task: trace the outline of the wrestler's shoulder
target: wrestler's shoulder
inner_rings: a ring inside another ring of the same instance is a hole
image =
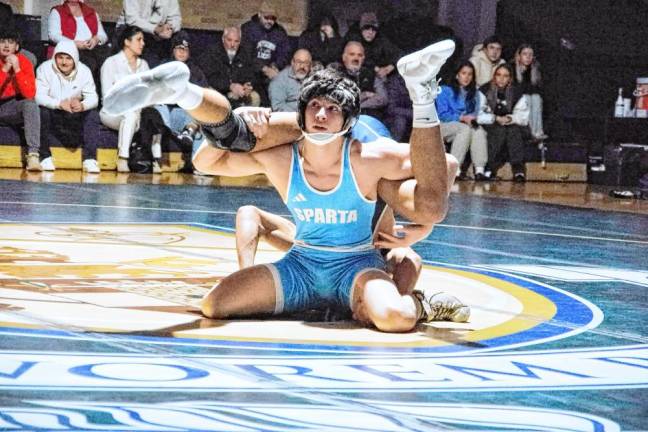
[[[353,149],[364,158],[372,159],[379,158],[388,158],[394,156],[398,156],[409,153],[409,144],[400,143],[390,138],[385,137],[381,137],[371,142],[365,142],[355,141]]]

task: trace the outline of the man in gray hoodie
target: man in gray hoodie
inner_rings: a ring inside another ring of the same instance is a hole
[[[41,123],[41,152],[44,159],[40,162],[43,170],[53,171],[55,167],[50,148],[50,139],[55,138],[67,145],[73,145],[82,142],[83,171],[90,173],[99,173],[100,170],[96,160],[96,139],[100,122],[95,109],[98,105],[98,97],[92,74],[89,68],[79,61],[79,52],[73,40],[63,40],[56,45],[52,59],[44,62],[37,69],[36,101],[40,107]]]

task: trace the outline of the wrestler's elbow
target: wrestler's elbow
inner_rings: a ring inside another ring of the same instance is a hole
[[[444,220],[448,211],[448,196],[440,191],[434,190],[430,190],[428,191],[420,191],[421,193],[419,198],[415,200],[415,207],[409,219],[414,223],[425,225],[434,225]]]

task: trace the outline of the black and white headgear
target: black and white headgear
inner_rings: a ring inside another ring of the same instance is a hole
[[[304,132],[305,128],[305,113],[308,103],[313,99],[319,97],[324,97],[339,105],[341,107],[345,120],[342,130],[349,130],[352,128],[360,114],[360,89],[356,83],[338,71],[329,68],[325,68],[316,72],[304,80],[301,88],[298,106],[298,120],[299,126]]]

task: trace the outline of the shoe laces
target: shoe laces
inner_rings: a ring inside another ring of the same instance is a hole
[[[453,316],[462,305],[448,302],[434,302],[430,305],[432,314],[428,316],[428,320],[451,320]]]
[[[440,85],[441,78],[437,79],[426,82],[420,84],[424,90],[423,95],[422,95],[424,99],[435,99],[439,95],[441,91]]]
[[[426,296],[424,292],[414,289],[413,294],[420,302],[423,309],[421,318],[428,322],[431,321],[452,320],[452,318],[460,308],[465,306],[455,299],[449,296],[445,301],[434,301],[434,297],[441,293],[436,293],[430,296]]]

